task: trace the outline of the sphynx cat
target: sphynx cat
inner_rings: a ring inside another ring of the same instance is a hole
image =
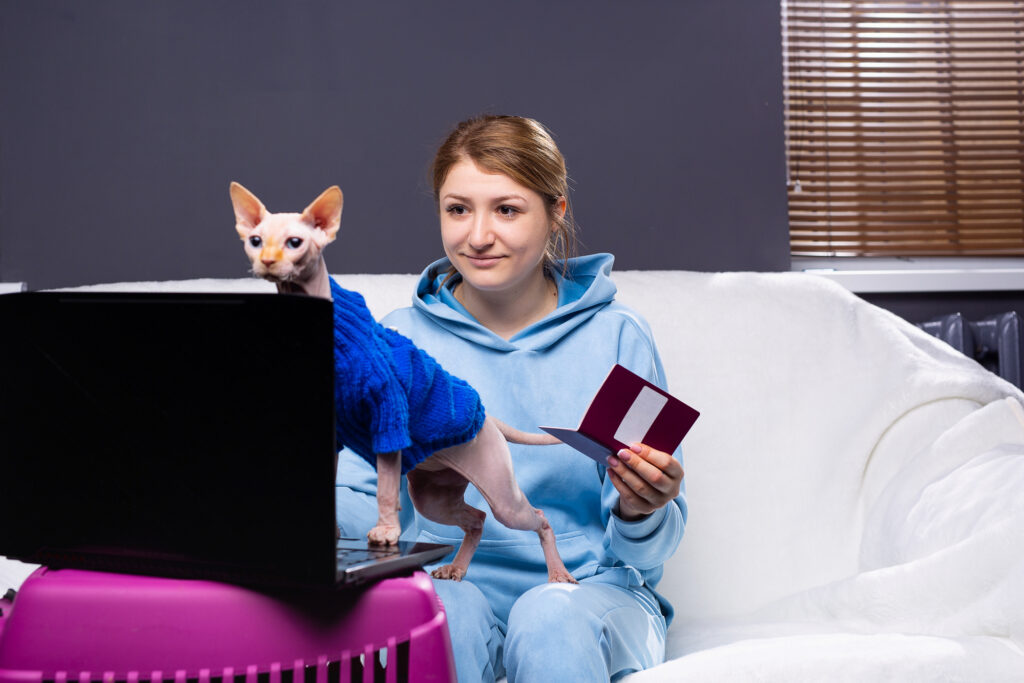
[[[480,541],[485,513],[465,503],[464,493],[469,483],[473,483],[490,505],[496,519],[509,528],[537,531],[548,569],[548,581],[576,583],[559,556],[553,531],[541,511],[532,507],[515,480],[507,442],[540,445],[559,443],[548,435],[521,432],[487,415],[475,436],[462,443],[434,451],[406,472],[409,494],[415,508],[427,519],[461,528],[465,536],[452,562],[431,572],[436,578],[461,580]],[[332,300],[332,285],[321,250],[334,240],[340,227],[344,195],[336,185],[327,189],[301,213],[270,213],[255,195],[234,181],[229,188],[239,235],[243,241],[255,275],[275,283],[280,293],[300,294]],[[376,460],[378,521],[366,536],[371,544],[388,545],[397,543],[401,530],[398,517],[402,451],[371,454]]]

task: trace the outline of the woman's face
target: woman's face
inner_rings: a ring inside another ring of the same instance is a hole
[[[545,249],[554,226],[542,196],[503,174],[486,172],[469,159],[463,159],[451,168],[439,192],[441,234],[446,255],[462,276],[464,284],[481,291],[496,292],[515,288],[543,275],[542,265]]]

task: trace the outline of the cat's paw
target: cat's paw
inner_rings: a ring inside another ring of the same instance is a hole
[[[548,582],[555,583],[569,583],[576,584],[579,582],[565,569],[550,571],[549,572]]]
[[[431,574],[434,578],[449,580],[460,581],[466,573],[466,570],[455,566],[454,564],[447,564],[432,571]]]
[[[378,525],[371,529],[367,535],[368,540],[371,545],[396,545],[400,536],[401,530],[398,526],[392,525]]]

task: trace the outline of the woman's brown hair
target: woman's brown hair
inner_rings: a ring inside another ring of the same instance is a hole
[[[438,149],[431,167],[431,178],[435,203],[440,211],[440,189],[452,167],[467,157],[486,172],[500,173],[541,195],[544,199],[549,217],[556,225],[546,247],[544,257],[545,268],[550,268],[561,260],[565,271],[565,261],[575,254],[577,237],[568,196],[568,178],[564,159],[549,131],[539,122],[525,117],[498,115],[484,115],[463,121],[454,128]],[[566,201],[566,211],[562,216],[557,209],[560,197]]]

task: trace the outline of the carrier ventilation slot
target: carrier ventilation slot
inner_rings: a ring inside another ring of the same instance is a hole
[[[237,673],[231,668],[223,669],[220,675],[214,675],[208,670],[200,671],[198,675],[183,671],[178,671],[171,675],[161,671],[145,672],[129,672],[122,674],[107,672],[98,675],[91,672],[56,672],[52,678],[43,678],[40,683],[386,683],[389,679],[401,683],[407,683],[409,679],[409,642],[391,639],[388,647],[377,649],[368,648],[362,653],[343,652],[340,658],[332,659],[321,656],[316,664],[307,664],[302,660],[296,660],[288,667],[278,664],[272,664],[269,671],[255,666],[248,667],[245,673]],[[393,678],[388,678],[389,667],[395,669]],[[394,653],[393,661],[389,661],[389,651]],[[369,667],[364,663],[368,660],[373,663]]]

